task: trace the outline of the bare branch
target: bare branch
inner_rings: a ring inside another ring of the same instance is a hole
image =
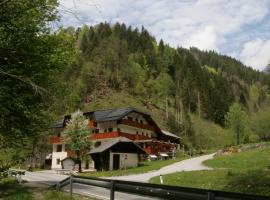
[[[44,93],[48,93],[48,91],[44,88],[39,86],[33,82],[28,78],[26,78],[12,74],[8,73],[9,72],[5,72],[1,70],[0,69],[0,74],[2,74],[8,76],[17,80],[19,80],[31,86],[35,91],[35,92],[40,94]]]

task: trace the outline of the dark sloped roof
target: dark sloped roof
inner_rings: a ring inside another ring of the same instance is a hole
[[[131,112],[135,112],[140,113],[146,115],[150,115],[146,113],[140,111],[135,108],[131,107],[126,107],[128,108],[111,109],[105,110],[98,110],[94,112],[94,117],[97,123],[98,122],[103,122],[116,120],[120,119],[126,115],[127,114]]]
[[[145,153],[145,152],[142,148],[137,145],[131,140],[127,138],[123,137],[119,137],[117,138],[111,139],[107,141],[102,143],[103,144],[93,149],[88,153],[91,154],[101,153],[116,145],[120,143],[129,143],[134,146],[138,149],[138,152],[146,154]]]
[[[159,129],[158,125],[155,122],[148,113],[143,112],[135,108],[131,107],[127,107],[125,108],[112,109],[100,110],[92,111],[88,112],[84,112],[84,116],[85,115],[93,114],[94,119],[97,123],[111,121],[118,120],[122,118],[128,114],[128,113],[135,112],[144,115],[144,116],[148,121],[149,123],[153,125]],[[63,121],[56,124],[50,127],[51,128],[60,128],[65,126],[67,121],[71,118],[71,115],[66,115],[63,120]]]
[[[63,128],[64,126],[64,120],[62,120],[54,124],[52,124],[48,127],[50,128]]]

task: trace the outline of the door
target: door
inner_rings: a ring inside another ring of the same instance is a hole
[[[113,170],[118,170],[120,166],[120,155],[118,154],[113,154]]]

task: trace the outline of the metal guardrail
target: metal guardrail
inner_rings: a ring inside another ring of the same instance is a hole
[[[122,192],[140,195],[144,195],[152,197],[156,197],[164,199],[177,200],[270,200],[270,197],[265,196],[249,195],[244,194],[227,192],[211,190],[199,189],[182,187],[174,186],[145,183],[126,181],[96,178],[92,177],[76,176],[70,175],[72,176],[68,177],[55,185],[58,190],[66,185],[70,184],[70,196],[73,192],[73,184],[77,183],[105,188],[110,189],[110,200],[114,200],[115,192]]]
[[[12,176],[14,176],[16,180],[20,183],[22,182],[22,177],[20,176],[25,175],[26,171],[26,170],[17,169],[11,168],[10,168],[6,171],[7,175]]]

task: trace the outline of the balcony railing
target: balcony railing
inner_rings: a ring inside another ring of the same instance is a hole
[[[61,137],[55,136],[51,136],[49,139],[49,141],[51,144],[62,143],[64,142],[64,139]]]
[[[156,128],[148,124],[145,124],[137,122],[127,119],[121,119],[120,122],[120,124],[122,124],[135,127],[143,129],[152,130],[150,131],[155,131],[156,129]]]
[[[116,131],[112,131],[114,132],[101,133],[97,133],[92,135],[92,139],[96,140],[99,139],[103,139],[119,137],[125,137],[131,140],[143,140],[150,139],[149,137],[141,135],[138,135],[127,133]]]

